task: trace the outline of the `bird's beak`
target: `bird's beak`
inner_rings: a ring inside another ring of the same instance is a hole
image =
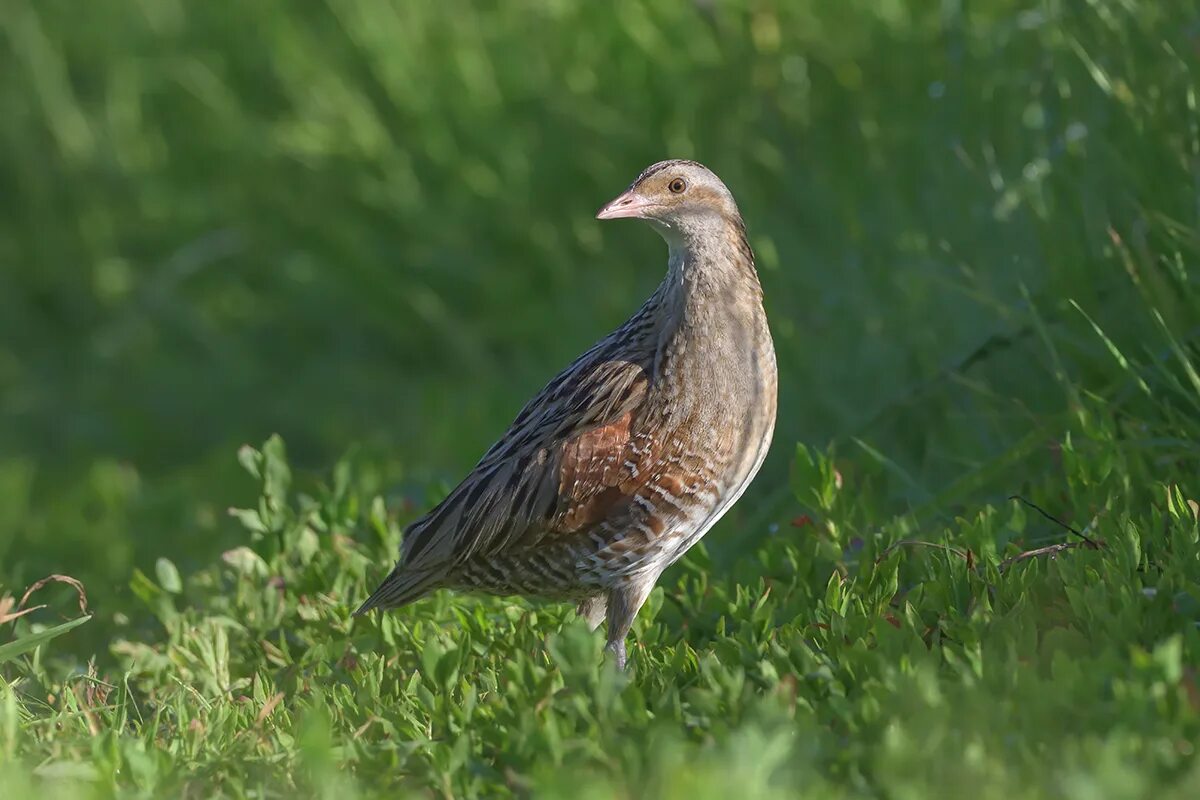
[[[654,204],[628,190],[601,208],[596,215],[596,219],[608,219],[644,217],[647,209],[651,208]]]

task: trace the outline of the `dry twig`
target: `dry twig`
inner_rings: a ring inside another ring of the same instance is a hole
[[[4,624],[15,620],[25,615],[46,607],[45,605],[25,606],[32,594],[52,582],[68,583],[76,590],[81,613],[85,615],[89,612],[85,589],[81,581],[66,575],[52,574],[36,582],[27,588],[19,602],[14,603],[12,596],[8,595],[0,596],[0,624]]]
[[[1077,548],[1100,549],[1100,545],[1087,542],[1066,542],[1047,546],[1023,552],[1002,561],[998,566],[998,570],[1002,572],[1009,566],[1015,563],[1032,558],[1043,556],[1056,557],[1058,553]]]
[[[1091,549],[1101,549],[1102,545],[1067,523],[1043,509],[1039,506],[1020,495],[1013,494],[1008,499],[1018,501],[1035,510],[1045,518],[1057,524],[1061,527],[1080,538]]]
[[[1092,538],[1020,495],[1012,495],[1008,499],[1018,501],[1032,508],[1051,521],[1078,537],[1081,541],[1055,544],[1037,548],[1019,553],[1006,559],[999,563],[998,570],[1003,571],[1012,564],[1029,559],[1044,556],[1054,557],[1068,550],[1080,548],[1099,550],[1105,548],[1105,542]],[[880,563],[893,552],[902,547],[924,547],[943,550],[964,559],[969,569],[974,569],[976,561],[974,555],[970,550],[964,550],[940,543],[907,539],[895,542],[883,550],[876,558],[876,563]]]

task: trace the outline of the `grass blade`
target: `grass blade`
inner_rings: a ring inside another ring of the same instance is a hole
[[[33,650],[39,646],[70,631],[91,619],[91,615],[86,615],[37,633],[25,635],[13,641],[0,646],[0,665]]]

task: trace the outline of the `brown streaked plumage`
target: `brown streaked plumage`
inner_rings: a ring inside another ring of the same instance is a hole
[[[735,502],[761,465],[772,436],[776,412],[776,364],[756,270],[740,214],[728,189],[711,171],[694,161],[670,160],[647,168],[626,191],[599,211],[597,218],[635,217],[647,220],[669,244],[667,278],[629,320],[595,345],[549,383],[521,410],[507,432],[489,449],[469,475],[441,503],[406,529],[399,564],[356,613],[400,606],[443,587],[576,601],[579,612],[595,627],[607,615],[609,645],[622,669],[625,664],[625,639],[637,613],[662,571],[686,552]]]

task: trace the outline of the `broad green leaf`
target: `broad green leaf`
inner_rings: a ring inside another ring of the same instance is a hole
[[[178,570],[172,561],[166,558],[160,557],[156,562],[156,575],[158,579],[158,584],[162,589],[171,594],[178,594],[182,592],[182,581]]]

